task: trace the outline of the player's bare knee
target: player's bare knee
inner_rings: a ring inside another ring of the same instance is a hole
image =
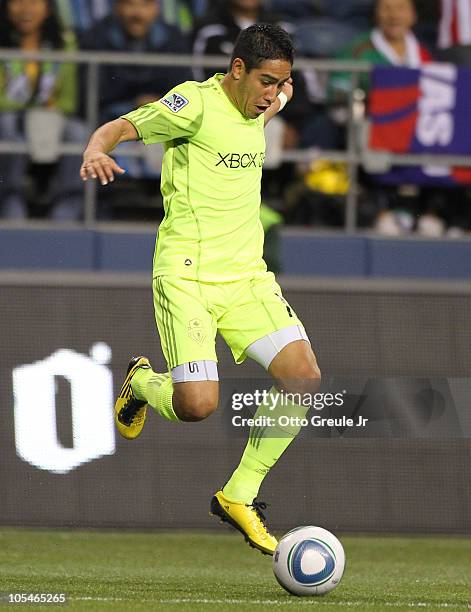
[[[297,381],[295,386],[299,386],[303,380],[309,386],[313,386],[320,385],[321,377],[321,372],[314,354],[310,348],[301,354],[293,356],[295,358],[279,360],[271,365],[268,372],[273,376],[275,380],[292,381]]]
[[[193,422],[203,420],[215,411],[218,404],[219,390],[218,381],[198,381],[194,382],[174,383],[173,402],[173,408],[178,418],[183,421]]]
[[[285,370],[281,376],[275,376],[277,388],[293,393],[309,393],[314,394],[319,390],[321,383],[321,373],[314,355],[311,359],[305,359],[301,360]]]
[[[175,403],[174,410],[180,420],[187,422],[195,422],[204,420],[214,412],[217,408],[217,398],[207,395],[200,395],[195,397],[186,398],[181,401]]]

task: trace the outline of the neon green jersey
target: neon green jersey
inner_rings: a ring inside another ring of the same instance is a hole
[[[161,180],[161,189],[164,201],[165,216],[160,226],[154,258],[154,276],[171,275],[209,282],[229,281],[251,276],[257,272],[267,270],[262,258],[263,244],[263,230],[260,222],[261,184],[262,168],[265,156],[264,115],[252,120],[244,117],[231,102],[220,84],[225,75],[219,74],[202,83],[190,81],[178,86],[160,100],[144,106],[123,116],[133,124],[145,145],[163,141],[165,150]]]

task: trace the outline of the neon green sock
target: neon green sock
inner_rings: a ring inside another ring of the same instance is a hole
[[[249,504],[256,498],[260,487],[269,470],[278,460],[299,432],[302,426],[296,424],[280,425],[276,424],[272,426],[254,426],[250,428],[249,439],[239,465],[223,488],[224,495],[231,501]],[[264,417],[275,419],[275,424],[279,417],[285,415],[301,419],[305,417],[309,407],[298,405],[286,400],[280,401],[280,395],[276,389],[272,386],[267,397],[267,401],[260,404],[253,418]]]
[[[132,378],[131,386],[134,396],[138,399],[146,402],[153,407],[155,411],[168,420],[175,421],[181,421],[174,412],[172,403],[173,389],[172,380],[170,374],[166,373],[159,374],[148,368],[139,368]]]

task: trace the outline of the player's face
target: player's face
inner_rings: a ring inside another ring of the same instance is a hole
[[[387,39],[392,41],[397,40],[402,40],[415,23],[416,19],[415,11],[411,0],[380,0],[376,12],[376,23]]]
[[[278,59],[280,60],[265,60],[258,68],[254,68],[249,72],[246,71],[242,60],[240,60],[241,64],[238,82],[238,100],[240,109],[246,117],[253,119],[264,113],[268,108],[276,99],[284,84],[291,77],[291,64],[286,60]]]
[[[22,34],[30,34],[39,31],[49,14],[49,9],[47,0],[10,0],[8,3],[8,16],[15,29]]]
[[[155,0],[119,0],[115,6],[115,11],[125,30],[132,38],[140,39],[145,37],[154,21],[158,18],[160,10],[159,2]]]

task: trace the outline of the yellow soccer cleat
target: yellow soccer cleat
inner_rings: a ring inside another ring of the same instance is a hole
[[[264,523],[265,518],[262,512],[266,507],[265,503],[254,500],[251,505],[229,501],[224,495],[222,491],[218,491],[213,497],[211,501],[210,512],[212,515],[219,516],[222,522],[227,522],[242,533],[249,545],[260,550],[263,554],[273,555],[278,542],[275,537],[269,533]]]
[[[127,371],[125,379],[115,404],[115,422],[118,430],[121,436],[127,439],[134,439],[139,436],[144,426],[148,404],[134,397],[131,386],[131,382],[132,378],[139,368],[151,368],[149,361],[146,357],[141,356],[131,359]]]

